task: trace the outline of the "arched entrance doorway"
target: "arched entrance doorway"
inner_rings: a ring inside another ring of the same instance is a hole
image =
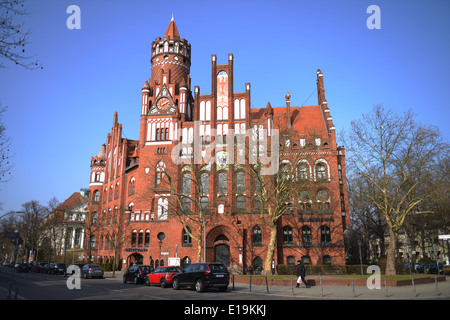
[[[216,239],[214,243],[214,261],[222,263],[229,268],[231,259],[230,254],[230,247],[228,243],[229,241],[227,237],[223,235],[219,235]]]
[[[143,256],[141,254],[137,253],[132,253],[134,254],[129,255],[127,259],[127,267],[130,267],[133,263],[133,265],[137,264],[142,265],[143,263]]]

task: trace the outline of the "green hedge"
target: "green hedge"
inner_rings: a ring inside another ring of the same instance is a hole
[[[356,274],[361,275],[361,265],[305,265],[306,269],[306,275],[315,274],[329,275],[342,274]],[[277,266],[277,273],[280,275],[296,275],[297,265],[281,265],[281,264]],[[363,272],[365,275],[368,265],[363,265]]]

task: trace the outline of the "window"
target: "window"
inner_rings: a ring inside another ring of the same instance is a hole
[[[324,226],[320,228],[321,234],[321,242],[324,243],[330,243],[331,241],[331,237],[330,228],[326,226]]]
[[[200,202],[202,210],[208,210],[209,208],[209,198],[207,196],[203,196],[202,198],[201,196]]]
[[[182,193],[186,195],[190,194],[191,192],[191,174],[189,171],[188,173],[184,173],[182,177]]]
[[[237,196],[236,199],[236,209],[241,210],[245,210],[246,208],[245,203],[246,201],[245,196]]]
[[[286,244],[292,244],[293,242],[293,232],[292,228],[287,226],[283,228],[283,242]]]
[[[144,246],[148,247],[149,246],[150,238],[150,231],[148,230],[147,229],[145,233]]]
[[[97,225],[97,221],[98,217],[97,212],[93,212],[92,219],[92,226],[96,226]],[[79,221],[78,218],[77,220]]]
[[[200,194],[203,195],[209,194],[209,174],[205,172],[200,174]]]
[[[142,247],[143,245],[143,230],[141,230],[139,231],[138,240],[138,247]]]
[[[253,229],[253,244],[257,244],[258,245],[262,244],[262,231],[260,227],[259,226],[255,226]]]
[[[308,167],[306,163],[301,163],[298,167],[298,174],[299,174],[298,178],[303,181],[308,180]]]
[[[316,174],[317,180],[326,180],[327,176],[326,175],[326,168],[324,164],[320,163],[316,165]]]
[[[100,195],[98,190],[97,189],[94,193],[94,197],[93,201],[94,203],[98,203],[100,199]]]
[[[227,192],[227,173],[225,172],[219,172],[218,175],[218,193],[221,194],[226,194]]]
[[[181,200],[181,205],[182,211],[186,212],[190,211],[191,207],[191,202],[189,198],[187,197],[183,197]]]
[[[160,161],[157,165],[156,168],[156,185],[160,185],[165,175],[165,167],[166,167],[164,163]]]
[[[159,198],[158,201],[158,205],[157,212],[159,221],[160,220],[167,220],[168,214],[168,199],[164,198]]]
[[[311,229],[307,226],[303,226],[301,230],[302,236],[302,243],[303,245],[307,245],[311,244],[312,240],[311,235]]]
[[[295,265],[295,257],[293,256],[288,256],[287,259],[287,264],[290,265]]]
[[[191,230],[188,226],[187,228],[188,232],[183,228],[183,244],[184,246],[188,246],[192,244],[192,239],[189,234],[190,232],[191,234]]]
[[[245,191],[245,176],[244,172],[240,171],[236,173],[236,193],[244,193]]]
[[[131,195],[135,194],[135,179],[136,178],[132,177],[129,184],[129,195]]]
[[[323,264],[326,265],[331,265],[331,257],[327,255],[326,254],[323,258]]]
[[[95,236],[91,236],[90,239],[90,248],[95,249],[95,243],[96,239]]]
[[[132,231],[131,240],[131,246],[134,247],[136,246],[137,235],[137,231],[135,230]]]

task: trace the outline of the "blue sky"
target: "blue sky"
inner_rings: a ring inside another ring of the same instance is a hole
[[[160,1],[148,1],[27,0],[26,5],[30,14],[23,17],[26,26],[32,30],[30,53],[35,53],[45,69],[30,71],[11,65],[6,69],[0,69],[0,104],[9,108],[3,120],[12,139],[12,160],[15,164],[10,182],[0,184],[1,215],[10,210],[20,210],[23,203],[35,199],[45,205],[52,196],[62,202],[74,192],[88,186],[91,156],[96,155],[111,129],[114,112],[118,110],[119,120],[123,125],[124,137],[138,140],[141,91],[142,85],[150,76],[150,46],[153,39],[163,36],[173,14],[181,37],[188,40],[192,47],[191,76],[193,85],[199,85],[202,95],[211,92],[211,54],[217,54],[218,63],[226,63],[228,53],[234,53],[234,92],[243,92],[246,81],[252,85],[252,108],[265,107],[269,100],[273,107],[284,106],[286,91],[290,92],[292,106],[317,104],[316,92],[305,102],[316,87],[316,72],[319,67],[324,74],[326,96],[337,131],[341,131],[376,104],[384,104],[399,113],[411,108],[422,122],[438,126],[447,140],[450,135],[448,124],[450,93],[450,27],[448,23],[450,1],[400,0],[294,0]],[[81,30],[70,30],[66,27],[67,7],[74,4],[81,8]],[[366,25],[368,5],[377,4],[381,10],[381,30],[369,30]]]

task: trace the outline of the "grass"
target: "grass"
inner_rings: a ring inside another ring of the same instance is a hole
[[[439,275],[429,274],[414,274],[412,275],[399,275],[391,276],[381,275],[381,279],[394,280],[405,280],[413,278],[435,277]],[[323,275],[323,276],[339,278],[352,278],[356,280],[366,280],[371,275]],[[267,279],[271,280],[272,279],[285,279],[296,278],[296,275],[268,275]],[[244,278],[249,278],[250,276],[254,279],[262,278],[263,279],[267,276],[261,275],[235,275],[235,277]],[[307,275],[308,276],[313,277],[322,276],[318,274]]]

